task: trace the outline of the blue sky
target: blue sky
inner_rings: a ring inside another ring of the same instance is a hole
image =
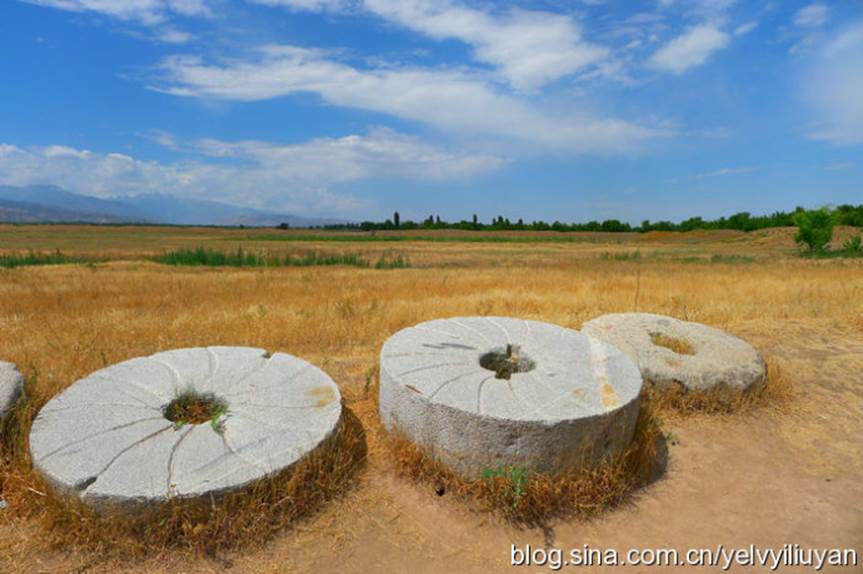
[[[403,218],[492,216],[569,221],[616,218],[633,222],[784,209],[863,201],[863,4],[857,0],[830,2],[748,2],[729,0],[562,0],[495,2],[450,0],[9,0],[0,5],[0,185],[54,184],[79,193],[103,197],[155,193],[212,200],[297,214],[380,219],[399,209]]]

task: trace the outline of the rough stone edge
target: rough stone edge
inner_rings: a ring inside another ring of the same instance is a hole
[[[757,347],[745,339],[722,329],[698,322],[679,319],[675,317],[651,313],[640,313],[636,314],[651,315],[660,318],[670,319],[685,324],[691,324],[717,332],[717,334],[739,340],[753,349],[757,362],[760,367],[760,373],[755,381],[743,387],[731,384],[726,381],[717,382],[708,388],[700,389],[691,387],[681,380],[666,377],[660,378],[652,377],[644,371],[649,367],[642,367],[637,357],[633,357],[621,349],[620,350],[634,362],[641,372],[644,383],[649,384],[654,391],[663,394],[672,394],[714,396],[726,394],[744,397],[753,393],[761,392],[769,382],[769,366],[762,353]],[[616,348],[614,343],[603,338],[590,323],[607,316],[614,315],[626,315],[631,313],[610,313],[598,316],[584,323],[581,328],[581,332]]]
[[[8,416],[10,416],[18,400],[25,395],[25,379],[15,364],[11,363],[4,363],[12,368],[6,369],[10,374],[12,383],[8,392],[5,397],[0,397],[0,423],[4,422]]]
[[[379,414],[383,427],[390,433],[399,433],[430,456],[443,462],[463,478],[474,479],[486,468],[496,468],[502,465],[524,465],[535,471],[553,475],[559,474],[575,469],[593,466],[617,454],[622,454],[633,442],[641,401],[641,393],[628,403],[607,412],[587,417],[554,421],[518,421],[463,411],[450,406],[422,399],[419,395],[400,383],[383,367],[383,347],[380,356]],[[495,436],[507,436],[540,446],[535,451],[543,456],[510,456],[505,459],[492,457],[484,458],[477,453],[493,451],[482,444],[482,440]],[[467,431],[481,440],[469,455],[453,451],[445,447],[447,434],[464,435]],[[589,438],[604,434],[612,436],[599,454],[592,449],[596,443]],[[414,412],[408,419],[426,423],[408,426],[394,414],[398,404],[398,410]],[[570,438],[580,434],[580,444],[573,448]],[[555,437],[557,443],[553,454],[548,455],[548,449]],[[575,432],[573,427],[589,427]]]

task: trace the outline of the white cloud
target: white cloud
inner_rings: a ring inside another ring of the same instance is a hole
[[[153,193],[168,193],[179,196],[216,200],[242,206],[275,209],[301,214],[347,214],[361,204],[361,200],[329,191],[332,185],[373,178],[437,180],[447,178],[465,178],[497,168],[503,164],[502,158],[437,148],[410,136],[380,128],[363,135],[316,139],[302,144],[282,145],[258,141],[227,142],[209,138],[183,144],[165,132],[154,132],[154,140],[185,154],[191,159],[170,163],[139,160],[121,153],[98,153],[59,145],[24,148],[0,143],[0,185],[54,184],[77,193],[105,197]]]
[[[738,175],[752,172],[757,169],[753,167],[737,167],[735,168],[725,168],[714,171],[704,173],[693,176],[694,179],[699,179],[719,177],[734,175]]]
[[[134,21],[147,25],[158,24],[166,20],[170,14],[186,16],[210,16],[211,12],[205,0],[22,0],[27,3],[69,11],[80,12],[95,12],[117,19],[129,21]]]
[[[759,24],[759,21],[748,21],[738,26],[734,31],[734,35],[737,36],[745,35],[756,29]]]
[[[730,41],[729,35],[710,25],[699,25],[670,41],[652,56],[651,63],[654,67],[680,75],[691,68],[702,65],[713,53],[726,47]]]
[[[325,57],[321,52],[288,46],[266,46],[255,59],[223,61],[217,64],[206,64],[199,57],[179,56],[166,59],[162,65],[163,85],[154,88],[179,96],[241,101],[258,101],[299,93],[314,93],[330,104],[373,111],[424,123],[449,132],[497,137],[569,152],[620,151],[666,133],[615,119],[596,119],[587,110],[568,112],[564,115],[550,115],[539,110],[525,100],[498,92],[485,83],[460,71],[407,68],[359,69]]]
[[[496,67],[514,88],[524,91],[533,91],[548,83],[600,63],[610,56],[606,48],[586,42],[577,23],[569,16],[549,12],[520,9],[510,9],[499,14],[480,10],[452,0],[358,0],[355,7],[368,11],[390,22],[438,40],[457,40],[472,46],[474,60]],[[303,9],[316,11],[345,9],[352,4],[342,0],[252,0],[260,4],[285,6],[297,10]]]
[[[286,7],[298,11],[311,11],[315,12],[326,11],[342,11],[351,7],[355,2],[355,0],[251,0],[261,5]]]
[[[500,15],[494,15],[446,0],[365,0],[365,7],[385,19],[439,40],[455,39],[473,46],[475,60],[497,66],[515,89],[531,91],[557,79],[574,73],[608,58],[608,49],[584,42],[579,26],[568,16],[546,12],[515,9]]]
[[[836,171],[849,169],[853,168],[855,164],[851,162],[836,162],[825,165],[823,169],[830,171]]]
[[[813,3],[800,9],[795,13],[793,21],[796,26],[804,28],[808,28],[819,27],[826,23],[829,18],[829,9],[825,4]]]
[[[863,144],[863,75],[860,70],[863,59],[863,20],[860,20],[840,32],[807,56],[806,69],[801,78],[801,89],[815,116],[815,125],[809,134],[812,139],[827,141],[837,145],[854,145]]]

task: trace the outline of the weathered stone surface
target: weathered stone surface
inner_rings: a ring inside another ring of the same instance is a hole
[[[636,365],[619,351],[606,344],[569,329],[545,323],[498,317],[462,317],[425,322],[398,332],[385,343],[381,352],[380,413],[384,426],[428,450],[464,477],[475,478],[484,469],[513,464],[552,474],[584,464],[591,464],[611,454],[619,453],[631,443],[638,411],[642,380]],[[509,379],[497,378],[497,372],[483,367],[480,361],[491,351],[505,351],[511,344],[524,371],[512,373]]]
[[[34,421],[29,441],[35,468],[61,491],[79,496],[86,502],[96,504],[120,504],[161,501],[173,496],[190,497],[238,489],[266,476],[286,470],[332,435],[341,415],[340,393],[336,385],[323,371],[293,356],[279,353],[269,356],[262,348],[210,347],[175,350],[126,361],[91,374],[48,402]],[[202,424],[175,425],[165,417],[165,407],[181,393],[188,390],[217,397],[227,405],[226,413]]]
[[[766,366],[762,357],[750,344],[719,329],[660,315],[641,313],[606,314],[584,324],[581,331],[613,345],[631,357],[638,365],[645,380],[650,382],[660,389],[681,385],[687,390],[707,391],[723,385],[740,392],[766,380]],[[683,354],[654,343],[651,335],[659,335],[684,341],[690,345],[692,354]]]
[[[8,413],[14,406],[23,390],[24,382],[23,377],[14,364],[5,362],[0,362],[0,421],[4,420]]]

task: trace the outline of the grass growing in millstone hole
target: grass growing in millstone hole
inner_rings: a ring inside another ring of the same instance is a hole
[[[650,335],[651,341],[654,345],[666,348],[678,354],[685,355],[694,355],[695,353],[694,348],[691,343],[685,340],[657,332],[652,332]]]
[[[164,407],[163,414],[166,419],[173,422],[174,429],[178,430],[187,424],[202,424],[208,422],[216,432],[222,432],[222,424],[220,418],[227,413],[227,404],[212,393],[199,393],[191,389],[186,389]]]
[[[197,499],[173,498],[160,505],[149,504],[119,512],[106,509],[96,511],[76,498],[57,495],[31,471],[30,487],[26,492],[30,512],[38,518],[41,529],[40,542],[48,547],[68,551],[71,547],[88,552],[90,564],[120,559],[143,558],[170,549],[220,558],[219,552],[262,547],[278,533],[319,511],[324,503],[345,495],[357,485],[356,476],[366,461],[367,449],[365,432],[358,418],[349,408],[344,408],[342,418],[333,434],[316,449],[285,472],[267,477],[242,490]]]
[[[535,362],[523,353],[518,345],[508,344],[505,349],[489,351],[480,357],[480,366],[488,370],[495,372],[495,378],[500,379],[509,380],[513,374],[527,372],[535,368]]]
[[[448,493],[477,510],[493,512],[517,526],[542,527],[554,518],[581,517],[585,518],[594,516],[627,501],[635,491],[660,477],[664,471],[667,454],[666,442],[649,396],[643,396],[633,441],[626,451],[595,466],[553,476],[532,472],[522,466],[505,466],[486,470],[473,480],[460,477],[430,453],[398,434],[386,435],[385,441],[388,446],[398,473],[439,493]]]
[[[720,414],[745,413],[761,407],[768,406],[781,410],[789,404],[795,393],[791,380],[776,362],[768,358],[766,362],[767,374],[763,380],[754,384],[744,391],[737,390],[721,383],[710,390],[688,390],[682,385],[663,385],[659,387],[647,380],[644,386],[644,394],[648,396],[655,409],[666,419],[684,418],[694,414]]]

